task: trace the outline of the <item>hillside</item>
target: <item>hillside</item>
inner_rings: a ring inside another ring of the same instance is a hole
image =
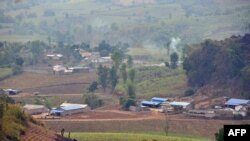
[[[35,141],[33,140],[40,141],[71,141],[67,139],[66,139],[52,131],[46,128],[42,123],[35,120],[31,117],[23,112],[23,110],[19,104],[15,104],[13,99],[2,93],[4,92],[0,90],[0,140],[3,141]]]
[[[21,136],[21,141],[72,141],[69,139],[67,139],[59,135],[55,132],[40,126],[36,125],[32,123],[31,122],[25,132],[25,134]]]
[[[189,86],[195,89],[200,93],[208,95],[212,95],[216,96],[221,95],[241,97],[249,98],[250,96],[250,41],[250,33],[243,36],[233,36],[224,40],[218,41],[211,40],[207,40],[195,46],[197,48],[193,50],[185,60],[184,65],[188,79]]]
[[[213,0],[209,0],[205,2],[201,0],[175,0],[109,0],[59,0],[55,1],[45,0],[18,0],[0,1],[0,41],[17,41],[24,42],[32,40],[38,40],[47,41],[50,43],[62,41],[66,43],[73,43],[88,42],[92,46],[96,46],[100,41],[105,40],[112,42],[124,42],[128,43],[132,46],[144,46],[149,43],[155,46],[164,47],[167,42],[173,37],[180,37],[184,44],[197,42],[207,38],[218,39],[222,39],[233,34],[241,34],[246,32],[246,28],[249,20],[249,9],[250,5],[249,1],[243,0],[236,1],[232,0],[223,1]]]

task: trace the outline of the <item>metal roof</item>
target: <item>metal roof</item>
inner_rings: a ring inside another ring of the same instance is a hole
[[[54,109],[49,112],[51,113],[63,113],[65,111],[58,109]]]
[[[156,102],[164,102],[168,100],[167,98],[153,97],[151,100],[151,101]]]
[[[152,106],[156,106],[160,104],[160,102],[146,101],[142,101],[141,104],[152,105]]]
[[[89,105],[85,104],[80,104],[68,103],[64,102],[66,103],[62,103],[60,106],[60,107],[69,106],[82,106],[80,107],[85,108]]]
[[[79,105],[71,105],[67,106],[61,106],[60,108],[63,110],[71,110],[82,109],[83,107]]]
[[[45,106],[43,105],[38,105],[26,104],[24,107],[24,109],[30,110],[33,109],[38,109],[45,108]]]
[[[181,102],[173,101],[175,102],[170,102],[170,105],[173,106],[186,106],[190,104],[191,103],[185,102]]]
[[[231,106],[243,105],[248,104],[250,101],[250,100],[242,99],[241,99],[232,98],[228,100],[225,104],[226,105],[233,105]]]

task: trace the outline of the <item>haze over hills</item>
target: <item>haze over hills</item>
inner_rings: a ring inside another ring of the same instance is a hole
[[[134,0],[60,0],[56,1],[44,0],[12,0],[8,1],[1,1],[0,12],[1,10],[0,21],[0,38],[2,41],[6,40],[17,41],[40,40],[51,42],[78,43],[87,42],[94,47],[102,40],[106,40],[111,43],[122,42],[128,43],[132,46],[142,47],[148,44],[152,46],[163,47],[170,42],[172,37],[179,37],[183,44],[199,42],[206,38],[221,39],[233,35],[237,35],[245,33],[249,22],[250,3],[246,0],[241,0],[237,1],[231,0],[224,1],[210,0],[205,1],[199,0]]]
[[[212,140],[223,141],[218,138],[223,137],[223,125],[249,123],[250,105],[249,101],[250,95],[250,0],[244,0],[85,0],[0,0],[0,140],[31,140],[94,140],[111,141],[115,140],[128,141],[163,141],[167,140],[180,141]],[[38,121],[42,121],[42,127]]]

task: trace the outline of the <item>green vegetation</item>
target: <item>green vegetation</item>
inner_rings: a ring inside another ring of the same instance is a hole
[[[199,0],[177,1],[165,1],[161,0],[143,4],[137,1],[126,5],[124,1],[96,1],[88,0],[60,1],[52,2],[48,0],[42,1],[33,1],[28,0],[24,1],[1,1],[1,13],[0,18],[1,24],[0,32],[2,36],[1,40],[11,39],[17,41],[39,39],[45,40],[50,36],[50,41],[55,42],[63,41],[69,43],[86,40],[97,43],[104,38],[107,39],[113,39],[115,43],[117,39],[124,40],[130,39],[137,45],[143,44],[148,38],[153,42],[159,42],[156,44],[163,47],[167,40],[174,36],[179,36],[186,43],[200,41],[205,38],[223,38],[232,34],[244,31],[249,19],[248,13],[249,5],[248,1],[243,1],[237,2],[233,0],[221,1],[212,0],[205,2]],[[24,12],[26,8],[30,11]],[[61,32],[62,27],[65,29]]]
[[[3,92],[1,90],[0,99],[0,140],[3,141],[8,141],[12,140],[19,141],[20,139],[20,133],[26,128],[28,120],[27,119],[27,115],[25,115],[20,107],[21,106],[15,105],[10,104],[14,102],[14,101],[6,95],[1,93]]]
[[[249,56],[250,34],[246,34],[245,36],[233,36],[229,38],[222,41],[217,41],[207,40],[199,44],[195,50],[185,59],[184,64],[184,68],[186,72],[188,79],[188,85],[196,89],[208,85],[212,85],[218,88],[231,89],[231,93],[237,94],[249,98],[250,96],[250,85],[248,77],[250,73],[249,69],[250,65],[249,60]]]
[[[103,105],[103,100],[98,97],[97,95],[90,93],[89,94],[85,94],[83,95],[83,99],[84,103],[88,104],[92,109],[99,107]]]
[[[173,70],[163,67],[141,67],[136,69],[137,74],[135,78],[136,89],[135,94],[136,92],[137,97],[144,98],[149,98],[153,96],[178,96],[183,94],[186,88],[186,77],[184,71],[179,68],[175,70]],[[124,89],[124,84],[118,84],[117,89],[121,91],[126,92],[126,89]]]
[[[95,81],[91,83],[88,88],[88,92],[95,92],[97,90],[98,86],[98,82]]]
[[[71,133],[71,137],[76,139],[80,141],[86,141],[84,140],[93,141],[118,141],[116,140],[123,141],[208,141],[207,139],[197,138],[189,138],[170,136],[157,135],[149,134],[141,134],[123,133]]]
[[[99,82],[99,83],[102,87],[105,92],[106,88],[107,87],[109,82],[108,79],[109,73],[108,75],[109,69],[105,66],[99,65],[97,72],[98,71],[97,73],[99,77],[98,76]]]
[[[224,128],[220,128],[222,129],[219,129],[218,133],[215,133],[215,141],[224,141]]]
[[[170,57],[170,66],[172,69],[176,69],[178,64],[179,58],[177,53],[175,52],[171,54]]]
[[[185,89],[184,96],[191,96],[195,93],[193,89],[191,88],[188,88],[186,91]]]
[[[10,68],[0,68],[0,80],[4,79],[12,75],[12,69]]]

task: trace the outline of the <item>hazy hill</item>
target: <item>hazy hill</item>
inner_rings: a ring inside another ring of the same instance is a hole
[[[225,1],[211,0],[156,0],[121,0],[117,1],[111,0],[59,0],[55,1],[47,0],[10,0],[6,1],[0,1],[0,40],[17,41],[40,40],[51,42],[55,42],[62,41],[66,43],[70,43],[89,42],[93,47],[102,40],[107,40],[110,42],[124,42],[128,43],[132,46],[136,46],[140,47],[148,43],[161,47],[165,46],[169,42],[172,37],[180,37],[183,44],[199,42],[206,38],[221,39],[233,35],[238,35],[246,32],[246,28],[249,24],[250,2],[247,0],[229,0]]]
[[[250,38],[250,34],[247,34],[243,36],[233,36],[224,40],[219,41],[211,40],[207,40],[197,45],[195,50],[186,58],[184,64],[184,68],[188,77],[188,85],[196,89],[203,89],[203,93],[207,94],[220,95],[224,95],[250,98]],[[213,91],[210,91],[211,87]]]

